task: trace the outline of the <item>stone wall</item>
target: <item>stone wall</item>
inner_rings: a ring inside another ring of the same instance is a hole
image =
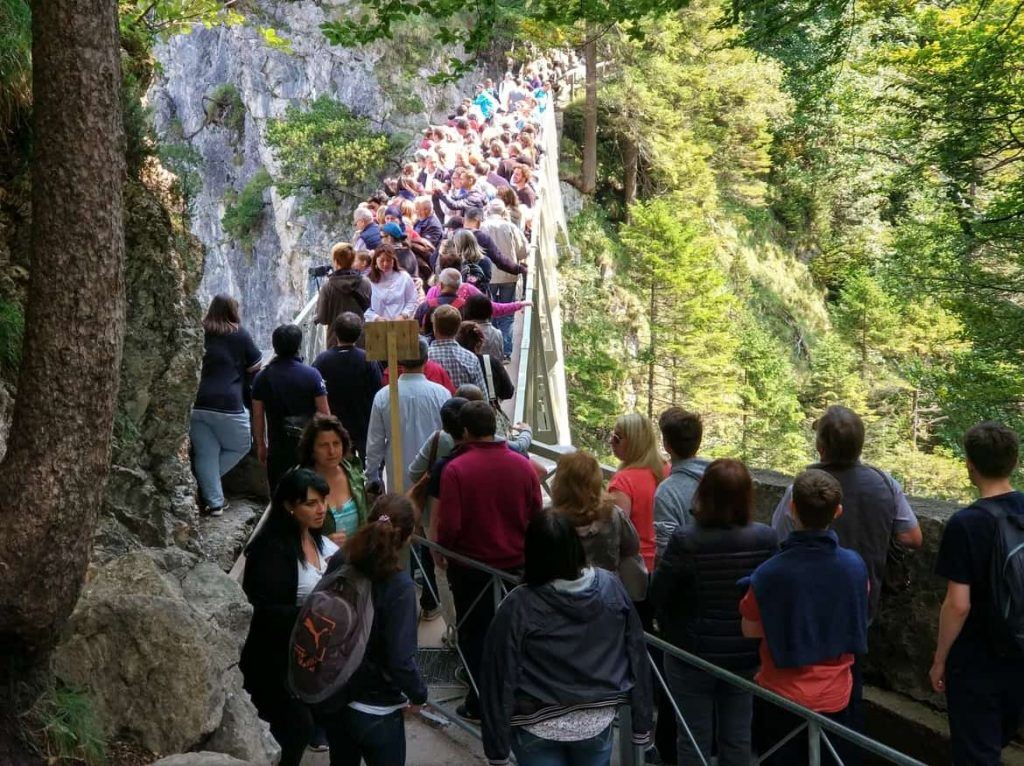
[[[945,707],[945,699],[931,690],[928,675],[935,644],[939,608],[945,593],[945,581],[934,574],[935,560],[945,521],[958,507],[952,504],[934,500],[911,498],[911,503],[921,525],[924,541],[922,548],[907,555],[903,562],[893,568],[896,579],[908,582],[905,588],[883,590],[880,612],[870,632],[866,682],[899,693],[937,707]],[[755,471],[756,499],[755,513],[757,520],[768,523],[787,486],[791,483],[791,477],[772,471]]]

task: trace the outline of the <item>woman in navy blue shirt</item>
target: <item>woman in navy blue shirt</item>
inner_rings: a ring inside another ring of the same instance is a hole
[[[205,347],[200,380],[190,424],[190,435],[195,471],[206,509],[211,515],[220,516],[226,506],[220,479],[249,452],[251,447],[250,416],[244,405],[243,389],[246,375],[259,371],[261,355],[248,332],[241,326],[237,301],[229,295],[217,294],[211,301],[203,322]]]

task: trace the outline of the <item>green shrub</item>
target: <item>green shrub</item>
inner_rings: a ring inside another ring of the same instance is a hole
[[[268,172],[262,168],[251,177],[237,197],[228,205],[222,218],[222,223],[225,233],[239,242],[244,249],[251,249],[256,231],[262,222],[265,203],[263,196],[265,191],[273,182]]]
[[[0,364],[7,370],[14,370],[20,366],[24,325],[24,317],[21,307],[16,304],[0,300]]]
[[[48,763],[83,763],[87,766],[101,766],[106,763],[106,739],[90,700],[84,693],[61,686],[55,686],[43,692],[24,716],[24,723],[31,742]]]
[[[245,107],[238,90],[232,83],[221,83],[209,95],[204,98],[204,105],[207,123],[219,125],[234,132],[240,139],[244,131]]]
[[[0,143],[6,141],[8,134],[26,123],[31,102],[31,16],[29,4],[24,0],[0,0]]]
[[[333,212],[346,200],[363,199],[363,186],[398,156],[399,148],[396,141],[385,134],[372,130],[367,119],[357,116],[346,106],[326,95],[314,101],[307,110],[289,106],[283,119],[269,120],[267,128],[267,139],[280,165],[280,173],[275,180],[276,187],[283,196],[303,194],[302,213]]]

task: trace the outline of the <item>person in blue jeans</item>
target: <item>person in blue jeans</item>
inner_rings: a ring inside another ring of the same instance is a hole
[[[204,331],[204,353],[199,385],[190,422],[190,437],[194,468],[206,512],[214,516],[221,516],[226,506],[221,480],[251,449],[250,416],[244,405],[244,391],[246,376],[258,372],[262,355],[249,334],[241,325],[237,301],[230,296],[218,293],[211,301],[202,323]]]
[[[502,317],[497,317],[492,320],[493,326],[502,332],[503,346],[504,356],[506,360],[511,358],[513,338],[514,315],[510,314]],[[498,284],[491,283],[488,288],[493,303],[510,303],[515,301],[516,291],[518,281],[508,283]]]
[[[652,728],[652,689],[641,621],[617,574],[588,565],[582,542],[571,520],[563,514],[546,509],[531,518],[524,537],[524,585],[513,590],[502,602],[487,633],[481,666],[480,687],[484,750],[491,764],[506,764],[511,750],[520,766],[608,766],[611,758],[614,720],[619,704],[630,703],[635,744],[645,744]]]
[[[330,766],[405,766],[406,744],[404,714],[415,714],[427,700],[428,691],[417,664],[417,632],[416,589],[402,560],[402,553],[413,531],[414,511],[411,501],[402,495],[385,494],[374,503],[366,524],[350,538],[332,568],[347,562],[372,582],[373,621],[363,660],[347,684],[332,698],[314,709],[316,720],[326,730],[330,753]]]

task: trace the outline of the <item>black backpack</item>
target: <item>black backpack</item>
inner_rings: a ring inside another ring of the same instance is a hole
[[[483,270],[477,263],[467,263],[463,265],[461,273],[464,282],[478,288],[481,292],[486,293],[489,283]]]
[[[1024,650],[1024,514],[1009,513],[1001,503],[981,500],[976,504],[991,515],[995,521],[995,528],[990,569],[991,624],[988,633],[994,649],[1001,656],[1019,656]]]

